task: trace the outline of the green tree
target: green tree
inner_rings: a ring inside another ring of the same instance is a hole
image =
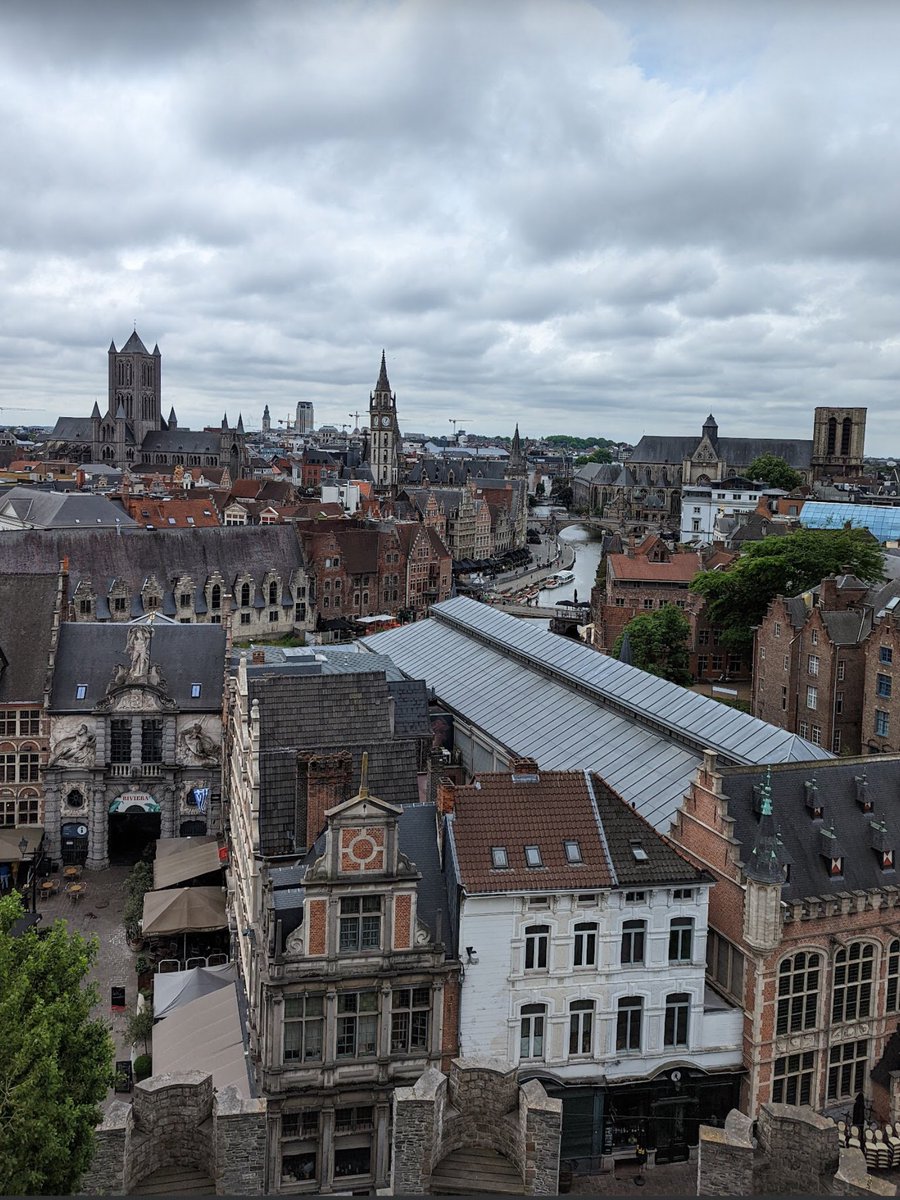
[[[747,477],[754,481],[762,481],[775,488],[792,491],[799,487],[803,481],[803,476],[798,472],[789,466],[785,460],[773,454],[764,454],[757,457],[750,465],[747,471]]]
[[[729,570],[703,572],[694,578],[690,589],[704,597],[709,621],[720,629],[721,640],[730,651],[747,653],[752,649],[753,628],[760,624],[771,601],[778,595],[794,596],[815,586],[826,576],[848,571],[867,583],[883,580],[884,554],[875,539],[864,529],[844,529],[834,530],[802,529],[782,537],[771,536],[753,544]]]
[[[90,1014],[98,999],[95,987],[84,982],[97,951],[96,939],[87,940],[59,920],[40,937],[34,929],[14,938],[11,925],[24,914],[20,897],[13,895],[0,899],[0,1194],[65,1195],[74,1192],[93,1155],[94,1130],[101,1117],[100,1105],[112,1083],[114,1048],[106,1023]]]
[[[632,619],[617,639],[613,649],[614,656],[618,657],[626,633],[629,640],[632,665],[664,679],[686,686],[693,682],[689,667],[688,639],[690,634],[689,622],[680,609],[673,605],[668,604],[659,609],[639,615]]]
[[[591,463],[611,463],[613,459],[611,452],[607,449],[603,448],[599,448],[592,453],[586,456],[580,456],[575,459],[575,464],[577,468]]]

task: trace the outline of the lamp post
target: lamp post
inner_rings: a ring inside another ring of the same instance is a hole
[[[32,852],[31,861],[31,906],[30,911],[36,914],[36,886],[38,861],[37,854],[37,848]],[[24,861],[29,845],[27,838],[23,836],[18,843],[18,847],[23,860]]]

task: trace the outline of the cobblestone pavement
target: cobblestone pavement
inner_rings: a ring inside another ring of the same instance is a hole
[[[130,1048],[125,1031],[126,1012],[113,1012],[110,1007],[111,987],[118,986],[126,988],[126,1006],[133,1008],[137,999],[137,979],[134,966],[136,956],[128,949],[122,918],[124,902],[124,881],[130,870],[129,866],[113,866],[103,871],[85,871],[81,880],[87,885],[84,896],[74,905],[62,891],[58,895],[37,901],[45,925],[61,918],[85,936],[96,936],[99,941],[99,952],[89,977],[97,984],[99,1002],[94,1011],[110,1025],[116,1048],[116,1059],[130,1058]],[[105,1110],[113,1099],[128,1100],[127,1094],[116,1097],[111,1089],[103,1106]]]
[[[682,1162],[657,1166],[644,1171],[644,1185],[639,1185],[635,1182],[638,1172],[636,1163],[632,1161],[617,1162],[615,1171],[596,1175],[575,1176],[572,1181],[571,1193],[585,1195],[622,1196],[696,1195],[697,1173],[697,1162]]]

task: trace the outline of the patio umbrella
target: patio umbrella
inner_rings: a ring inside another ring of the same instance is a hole
[[[144,897],[142,930],[144,935],[150,937],[179,933],[212,931],[227,927],[224,889],[211,887],[195,887],[191,888],[170,888],[158,891],[148,891]]]
[[[172,1011],[193,1000],[225,987],[234,982],[237,976],[235,964],[228,963],[218,966],[197,968],[190,970],[159,974],[155,977],[153,998],[154,1018],[159,1019],[168,1016]]]

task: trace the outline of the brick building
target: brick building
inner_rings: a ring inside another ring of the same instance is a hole
[[[896,885],[895,861],[900,842],[896,798],[900,775],[900,755],[721,769],[709,751],[670,834],[675,844],[716,879],[710,898],[707,954],[709,983],[744,1006],[744,1067],[741,1108],[752,1117],[763,1103],[810,1104],[815,1110],[859,1120],[871,1111],[887,1120],[888,1093],[872,1077],[900,1067],[895,1046],[884,1056],[900,1017],[900,892]]]
[[[233,857],[231,885],[238,958],[248,997],[251,1053],[258,1089],[268,1100],[267,1192],[318,1192],[385,1187],[389,1176],[391,1103],[395,1086],[413,1084],[428,1067],[445,1065],[457,1051],[458,967],[445,950],[446,906],[441,880],[435,805],[419,802],[421,769],[431,738],[423,683],[388,683],[379,673],[342,673],[322,678],[251,666],[242,657],[233,690],[230,721],[231,752],[226,775]]]
[[[816,589],[797,597],[775,597],[755,635],[752,703],[754,715],[796,733],[837,753],[884,752],[900,748],[900,716],[892,680],[896,635],[893,611],[900,596],[898,581],[872,587],[849,574],[826,578]]]

